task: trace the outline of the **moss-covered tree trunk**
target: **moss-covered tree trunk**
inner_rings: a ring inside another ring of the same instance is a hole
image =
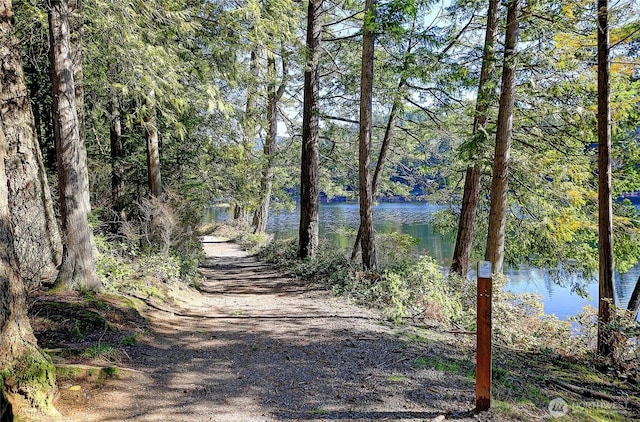
[[[86,153],[80,137],[75,97],[75,87],[71,51],[69,17],[70,13],[68,0],[50,0],[48,8],[51,64],[51,76],[53,95],[53,109],[60,197],[60,205],[65,241],[62,262],[56,283],[57,288],[71,289],[82,288],[96,290],[101,287],[96,272],[92,244],[92,234],[87,220],[90,210],[87,175]]]
[[[15,246],[8,202],[7,180],[4,163],[7,156],[6,141],[3,128],[0,132],[0,383],[3,395],[13,406],[12,412],[19,413],[22,406],[34,407],[46,413],[55,413],[53,406],[53,399],[55,391],[55,369],[50,359],[39,350],[27,314],[25,285],[19,273],[15,270],[16,266]]]
[[[54,413],[52,402],[55,389],[55,369],[49,359],[39,350],[28,319],[26,308],[26,289],[22,278],[17,270],[14,237],[12,223],[11,208],[14,204],[9,200],[9,183],[6,164],[17,158],[9,154],[9,146],[5,131],[15,133],[20,122],[30,121],[33,126],[33,117],[19,102],[5,103],[0,111],[2,120],[0,127],[0,384],[2,388],[3,402],[6,397],[13,405],[13,411],[19,411],[20,406],[25,404],[50,413]],[[0,83],[4,92],[22,89],[26,97],[22,75],[22,67],[18,53],[18,45],[12,34],[12,24],[13,14],[10,0],[0,0],[0,36],[3,41],[0,47],[3,59],[3,65],[0,69]],[[13,50],[10,54],[7,50]]]
[[[2,38],[0,45],[0,68],[2,72],[2,80],[0,84],[0,101],[2,105],[2,117],[1,124],[5,137],[7,152],[5,163],[6,176],[9,182],[8,189],[9,201],[12,205],[10,212],[12,226],[16,235],[15,245],[21,276],[28,282],[38,283],[42,278],[55,278],[56,268],[61,262],[62,247],[59,229],[56,221],[42,156],[38,143],[32,110],[30,104],[20,57],[17,38],[12,35],[11,18],[3,15],[0,30]],[[4,1],[3,6],[3,13],[11,13],[10,2]]]

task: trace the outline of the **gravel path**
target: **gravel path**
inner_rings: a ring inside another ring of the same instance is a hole
[[[312,289],[249,256],[234,245],[213,237],[205,237],[204,243],[207,259],[201,270],[206,279],[201,287],[202,295],[188,299],[178,307],[159,306],[148,313],[150,331],[133,351],[130,366],[138,371],[86,394],[82,406],[59,407],[68,420],[89,421],[314,421],[333,420],[358,421],[385,420],[406,421],[477,420],[469,411],[473,406],[473,384],[469,379],[418,364],[420,358],[437,359],[443,346],[423,344],[419,347],[404,340],[407,328],[395,327],[384,321],[377,312],[353,305],[326,292]]]

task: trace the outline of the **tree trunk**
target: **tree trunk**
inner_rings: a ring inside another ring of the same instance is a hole
[[[47,99],[51,91],[48,85],[43,78],[49,75],[49,69],[42,69],[38,66],[28,65],[23,62],[23,67],[29,93],[32,112],[34,119],[34,131],[40,153],[43,157],[43,164],[47,172],[56,172],[56,166],[55,137],[53,129],[53,119],[51,113],[52,110],[51,105]],[[63,246],[60,243],[60,252]]]
[[[250,168],[256,141],[258,136],[259,114],[257,107],[258,93],[257,87],[259,82],[260,75],[259,60],[259,54],[254,48],[250,54],[250,60],[249,71],[251,79],[247,87],[247,94],[244,119],[242,123],[243,131],[243,151],[240,164],[244,166],[247,170]],[[243,226],[248,223],[249,209],[249,205],[252,201],[253,191],[250,178],[239,179],[239,187],[236,191],[237,195],[235,199],[241,212],[234,214],[234,220],[241,220]]]
[[[323,0],[309,0],[307,20],[307,32],[306,45],[307,49],[304,84],[303,125],[301,169],[300,215],[298,256],[302,259],[315,256],[318,248],[319,236],[319,189],[318,185],[319,179],[318,167],[319,155],[319,119],[318,115],[320,46],[322,27],[321,17],[323,5]]]
[[[48,413],[54,413],[53,400],[55,393],[55,369],[52,363],[38,348],[27,314],[26,300],[27,292],[23,281],[18,272],[15,271],[16,265],[15,247],[8,201],[7,179],[4,164],[7,157],[6,142],[3,126],[0,130],[0,293],[0,373],[0,395],[8,394],[10,403],[15,401],[12,396],[22,396],[29,405]],[[6,15],[6,0],[0,3],[0,20]],[[2,73],[3,83],[6,74]]]
[[[156,108],[155,91],[151,89],[145,99],[146,110],[144,116],[144,125],[146,141],[148,180],[148,184],[150,195],[157,198],[161,196],[162,191],[161,184],[159,141],[156,119]]]
[[[83,55],[82,51],[83,33],[84,28],[81,10],[81,5],[79,0],[68,0],[70,14],[69,18],[71,58],[73,68],[74,88],[76,107],[76,112],[78,119],[78,132],[80,139],[80,148],[79,152],[82,156],[82,159],[87,165],[82,168],[85,173],[83,180],[86,185],[81,189],[87,206],[91,211],[90,198],[90,187],[88,170],[88,163],[86,147],[86,133],[85,118],[84,95],[84,88]]]
[[[373,0],[367,0],[365,6],[365,21],[363,27],[363,40],[360,99],[359,138],[359,194],[362,261],[364,268],[373,271],[377,269],[374,232],[373,205],[374,201],[372,187],[373,187],[370,169],[371,165],[371,146],[373,79],[374,49],[373,14],[375,13]]]
[[[614,311],[615,301],[614,267],[611,184],[612,183],[611,154],[610,105],[609,64],[609,47],[608,0],[598,0],[598,125],[598,165],[599,253],[599,292],[597,349],[599,354],[610,358],[615,350],[615,337],[610,324],[614,321],[615,315]]]
[[[80,138],[84,144],[85,141],[84,96],[83,81],[84,77],[83,70],[82,37],[83,26],[80,5],[78,0],[68,0],[70,14],[69,17],[70,37],[71,57],[73,69],[74,83],[74,88],[79,125],[78,123]]]
[[[125,190],[124,179],[124,165],[123,167],[124,151],[122,137],[122,130],[120,109],[118,96],[114,88],[112,89],[111,96],[110,143],[111,169],[111,189],[112,209],[114,216],[114,224],[112,224],[112,231],[117,232],[118,228],[117,219],[124,220],[124,194]]]
[[[244,137],[244,145],[246,150],[248,151],[252,150],[257,136],[256,132],[257,122],[257,91],[256,86],[259,78],[258,53],[253,49],[250,54],[250,66],[249,70],[252,78],[247,89],[247,95],[243,125]]]
[[[640,310],[640,276],[637,281],[633,291],[631,295],[627,306],[627,310],[631,315],[633,320],[637,319],[638,315],[638,311]]]
[[[286,87],[286,64],[285,53],[283,50],[283,71],[281,83],[277,89],[275,84],[276,70],[275,58],[271,57],[268,60],[268,66],[271,76],[268,88],[268,106],[267,110],[268,130],[267,136],[263,148],[263,152],[266,160],[264,166],[262,174],[260,192],[260,202],[253,219],[254,233],[264,233],[266,229],[269,211],[274,174],[275,159],[274,155],[277,147],[277,138],[278,106]]]
[[[465,181],[458,228],[451,268],[451,272],[457,274],[462,277],[466,277],[469,269],[469,262],[473,244],[477,207],[479,199],[481,184],[481,168],[478,162],[467,167],[465,174]],[[498,0],[490,0],[487,15],[487,24],[481,69],[478,87],[478,91],[472,136],[479,156],[479,150],[486,146],[485,142],[479,143],[480,139],[486,140],[485,131],[488,118],[488,110],[491,103],[494,90],[489,82],[493,77],[495,66],[495,46],[497,34],[498,12]],[[480,157],[475,157],[477,161]]]
[[[75,99],[75,92],[70,44],[69,18],[69,6],[66,0],[51,0],[48,12],[49,18],[49,31],[51,50],[51,75],[53,95],[53,109],[60,197],[60,206],[65,243],[60,271],[56,283],[56,288],[73,289],[82,288],[95,290],[101,288],[96,273],[91,240],[92,235],[88,223],[88,215],[90,211],[88,200],[89,195],[84,190],[88,187],[86,155],[80,139]]]
[[[490,201],[490,209],[488,233],[485,260],[492,262],[494,273],[502,273],[503,269],[506,223],[506,215],[508,188],[508,179],[511,141],[513,125],[513,116],[515,85],[515,78],[517,59],[516,52],[519,30],[519,14],[522,0],[511,0],[508,7],[502,82],[497,128]]]
[[[0,69],[0,80],[2,88],[3,106],[1,110],[0,141],[0,375],[0,396],[4,399],[6,394],[11,402],[15,403],[15,396],[22,396],[28,404],[49,413],[55,413],[52,403],[55,391],[55,369],[51,361],[43,355],[37,346],[27,314],[26,301],[26,288],[20,275],[16,270],[16,258],[10,206],[11,203],[6,163],[10,163],[15,157],[10,156],[9,140],[4,132],[20,133],[24,131],[24,120],[33,130],[33,118],[30,109],[23,104],[28,104],[19,54],[19,46],[12,32],[12,24],[13,14],[11,0],[0,0],[0,36],[4,41],[0,48],[0,58],[2,62]],[[17,101],[7,102],[3,100],[9,92],[25,94]],[[14,118],[21,115],[22,121]],[[14,415],[6,414],[7,419]],[[30,141],[34,140],[32,135]]]
[[[457,274],[461,277],[466,277],[469,269],[471,252],[472,250],[477,207],[479,199],[481,184],[481,168],[478,163],[472,166],[468,166],[465,172],[465,181],[463,194],[456,240],[450,271]]]
[[[242,224],[246,224],[247,222],[248,216],[248,212],[246,208],[246,207],[241,204],[235,204],[234,207],[233,219],[242,223]]]
[[[390,145],[395,126],[398,112],[401,102],[401,95],[396,95],[393,102],[388,118],[384,136],[380,149],[374,173],[372,184],[372,196],[375,197],[381,179],[382,173]],[[361,245],[362,231],[362,226],[359,225],[355,241],[352,249],[351,260],[355,261]],[[397,94],[402,93],[407,81],[403,75],[398,82]],[[413,44],[409,41],[405,56],[409,56],[412,52]],[[407,69],[409,65],[409,60],[405,59],[403,70]]]
[[[34,67],[29,67],[23,63],[23,67],[27,82],[26,82],[29,93],[32,112],[34,119],[34,132],[41,154],[43,149],[40,145],[46,145],[48,155],[46,155],[45,168],[48,164],[49,170],[55,170],[55,147],[46,144],[53,145],[55,143],[53,134],[50,128],[52,124],[51,111],[51,107],[43,103],[41,90],[46,89],[41,83],[40,71]],[[50,90],[46,87],[49,92]]]
[[[5,161],[9,200],[12,205],[10,213],[20,274],[30,287],[38,285],[42,279],[54,278],[62,255],[62,244],[58,226],[53,209],[53,205],[42,156],[36,135],[34,120],[24,77],[17,38],[13,36],[10,22],[2,20],[3,43],[0,47],[0,67],[4,79],[0,83],[0,100],[2,104],[2,118],[0,124],[3,128],[7,151]],[[10,1],[3,1],[3,12],[12,16]]]
[[[393,104],[389,115],[385,132],[374,172],[372,188],[372,196],[375,197],[380,181],[383,168],[385,163],[394,129],[398,111],[400,100],[396,99]],[[355,260],[361,245],[362,231],[362,225],[359,225],[351,256],[351,260]],[[398,91],[402,90],[406,82],[404,78],[402,78],[398,85]]]

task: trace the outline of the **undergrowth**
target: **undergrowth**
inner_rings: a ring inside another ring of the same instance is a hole
[[[613,329],[620,333],[620,346],[613,366],[594,355],[597,321],[595,308],[586,309],[570,321],[563,321],[552,315],[545,314],[540,296],[533,294],[516,294],[503,290],[507,278],[500,276],[493,279],[492,317],[494,350],[493,375],[495,410],[512,420],[545,419],[551,398],[560,397],[569,402],[570,414],[559,420],[628,420],[638,414],[634,407],[640,357],[638,323],[619,317]],[[465,334],[474,334],[476,321],[476,282],[464,278],[443,274],[441,266],[429,256],[411,256],[411,242],[404,237],[380,236],[382,241],[377,247],[381,268],[378,273],[363,272],[359,265],[347,258],[351,251],[328,246],[322,242],[315,258],[302,260],[297,258],[297,240],[291,239],[274,241],[260,251],[261,258],[312,283],[319,284],[337,294],[348,296],[363,304],[380,308],[388,318],[398,323],[411,323],[419,329],[433,328]],[[464,377],[473,385],[475,370],[473,363],[473,348],[470,342],[464,359],[426,355],[415,360],[416,367],[426,367]],[[559,390],[556,382],[586,387],[586,392],[605,389],[609,395],[624,394],[630,396],[617,402],[605,402],[612,410],[598,413],[591,409],[583,410],[595,402]],[[472,336],[457,336],[455,341],[476,339]],[[434,344],[427,337],[425,344]]]
[[[256,253],[268,245],[273,240],[273,236],[265,233],[254,233],[252,229],[246,222],[239,220],[233,220],[219,224],[213,224],[209,223],[203,226],[200,231],[207,234],[211,234],[226,239],[235,243],[250,253]]]
[[[297,258],[297,239],[277,240],[262,248],[259,254],[261,258],[303,279],[319,284],[335,293],[353,298],[358,302],[380,308],[389,319],[399,323],[409,321],[419,324],[449,330],[475,332],[476,310],[476,282],[453,275],[444,275],[441,266],[429,256],[415,256],[411,254],[412,240],[405,235],[379,235],[380,243],[377,247],[382,264],[379,273],[363,272],[359,266],[348,258],[349,250],[331,247],[322,241],[315,258],[302,260]],[[524,351],[534,351],[579,358],[592,357],[588,351],[593,350],[596,326],[594,310],[586,310],[570,321],[561,320],[554,315],[545,314],[540,296],[535,294],[517,294],[503,290],[507,280],[502,275],[493,279],[493,326],[494,340],[497,344]],[[623,335],[617,363],[636,374],[640,353],[640,347],[638,343],[638,324],[619,318],[617,324],[621,327],[616,327]]]
[[[205,258],[201,243],[192,227],[193,222],[185,218],[181,198],[171,192],[162,197],[143,200],[135,211],[136,218],[120,221],[104,223],[95,237],[95,243],[99,253],[96,259],[97,272],[105,290],[114,292],[137,290],[152,296],[158,294],[156,284],[187,284],[195,287],[199,285],[202,277],[198,272],[198,265]]]

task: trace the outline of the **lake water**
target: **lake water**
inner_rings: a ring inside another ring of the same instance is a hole
[[[546,312],[564,319],[577,314],[584,306],[589,305],[596,307],[598,292],[597,280],[586,280],[572,276],[566,276],[559,281],[556,272],[524,265],[517,268],[506,268],[505,273],[509,279],[506,289],[518,293],[528,292],[541,294]],[[376,224],[376,231],[383,233],[397,232],[410,235],[419,241],[416,247],[418,251],[428,254],[442,264],[445,269],[450,265],[454,247],[454,239],[435,233],[431,222],[433,214],[442,206],[425,203],[382,203],[375,206],[374,212]],[[359,209],[357,203],[329,203],[320,205],[320,236],[339,247],[351,248],[354,238],[337,233],[342,228],[357,229],[359,222]],[[266,230],[278,237],[296,236],[298,231],[299,209],[271,213]],[[616,274],[616,303],[625,308],[640,273],[640,264],[624,274]],[[223,221],[229,218],[224,208],[212,207],[209,218],[215,221]],[[590,297],[584,298],[573,292],[571,286],[577,283],[585,285]]]

